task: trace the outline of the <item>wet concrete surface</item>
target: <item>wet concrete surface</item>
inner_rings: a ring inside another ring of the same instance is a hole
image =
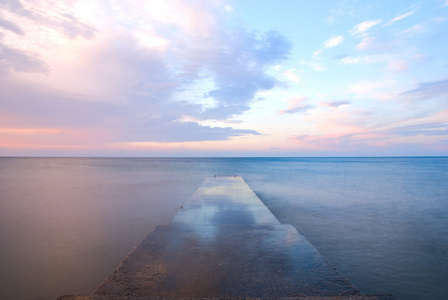
[[[224,225],[218,226],[196,225],[183,226],[171,225],[160,226],[149,236],[105,283],[94,294],[118,295],[124,292],[127,296],[141,296],[150,295],[169,298],[176,297],[213,297],[234,298],[243,296],[248,297],[283,297],[323,295],[331,296],[361,293],[324,259],[311,244],[290,225]]]
[[[192,205],[188,206],[184,206],[182,210],[177,213],[171,223],[182,224],[192,224],[213,225],[236,224],[280,224],[279,222],[265,206],[256,206],[220,205],[209,205],[195,206]]]
[[[190,298],[279,298],[310,297],[365,297],[346,279],[291,225],[282,225],[246,184],[241,177],[208,177],[193,195],[180,209],[169,225],[159,226],[138,245],[135,249],[90,297],[119,297]],[[76,298],[60,298],[67,300]]]

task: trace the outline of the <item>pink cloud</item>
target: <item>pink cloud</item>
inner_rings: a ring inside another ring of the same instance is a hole
[[[211,119],[225,121],[250,109],[249,105],[258,92],[270,90],[280,82],[265,71],[286,59],[291,48],[290,42],[278,32],[270,31],[256,35],[246,29],[227,26],[228,13],[222,4],[203,1],[188,2],[174,0],[118,3],[112,10],[106,2],[71,4],[61,2],[55,5],[44,2],[20,2],[0,8],[16,18],[11,20],[1,19],[0,55],[6,63],[0,64],[2,111],[1,127],[15,129],[7,133],[8,143],[86,145],[90,143],[149,142],[175,142],[225,140],[245,135],[258,135],[258,131],[226,126],[202,126],[201,121]],[[211,108],[190,100],[202,97],[212,98],[216,105]],[[185,114],[198,121],[181,122]],[[20,128],[29,128],[28,135],[21,134]],[[56,132],[44,132],[43,128],[54,128]],[[197,85],[204,80],[207,85]]]
[[[367,118],[367,113],[359,112],[359,117],[355,118],[353,113],[339,112],[335,114],[328,114],[320,117],[323,121],[318,122],[313,134],[308,133],[289,136],[288,141],[295,143],[297,148],[318,151],[328,151],[328,153],[347,153],[355,149],[364,153],[377,154],[398,151],[405,153],[411,154],[415,151],[429,151],[435,153],[441,149],[446,149],[448,145],[447,140],[442,138],[448,136],[448,125],[446,122],[447,110],[439,112],[436,112],[429,116],[410,117],[387,122],[372,122],[373,115]]]
[[[308,99],[308,98],[301,96],[300,97],[296,97],[289,100],[287,109],[283,110],[280,111],[279,114],[293,114],[299,112],[303,112],[312,109],[316,108],[315,107],[307,103]]]
[[[87,131],[82,129],[71,128],[43,128],[34,127],[30,128],[0,128],[0,136],[1,138],[0,147],[4,147],[4,145],[11,144],[28,146],[45,145],[59,145],[72,146],[101,143],[105,143],[113,141],[116,134],[113,130],[109,130],[101,128],[91,128]]]

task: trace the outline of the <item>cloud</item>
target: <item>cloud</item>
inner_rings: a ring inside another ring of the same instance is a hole
[[[98,2],[94,17],[89,18],[91,11],[87,10],[88,16],[61,2],[54,9],[49,3],[8,1],[1,8],[19,16],[11,23],[3,22],[7,34],[16,35],[19,42],[13,45],[7,44],[0,39],[0,70],[8,70],[10,76],[0,86],[0,93],[2,97],[1,126],[21,128],[58,128],[60,132],[100,132],[105,133],[97,137],[97,142],[173,142],[223,140],[243,135],[258,135],[258,131],[223,127],[202,126],[200,121],[213,119],[224,121],[249,109],[251,103],[258,92],[272,89],[280,82],[266,73],[267,69],[278,64],[287,58],[292,45],[284,36],[274,31],[260,33],[234,27],[227,27],[223,15],[227,10],[218,3],[173,1],[166,2],[155,1],[144,5],[135,2],[121,3],[112,11],[105,2]],[[189,99],[211,97],[215,106],[205,106]],[[74,144],[84,140],[80,133],[70,141]],[[187,116],[198,121],[181,121]],[[36,26],[26,26],[34,21]]]
[[[374,45],[375,38],[373,37],[366,37],[362,39],[362,40],[356,47],[358,50],[363,51],[369,50],[375,48],[375,43]]]
[[[311,149],[315,151],[324,151],[328,153],[336,153],[341,152],[346,153],[351,151],[351,149],[362,149],[367,152],[372,151],[372,147],[376,148],[379,138],[377,135],[371,136],[361,132],[355,132],[357,133],[341,134],[306,135],[291,135],[288,139],[299,143],[301,147]]]
[[[202,141],[211,141],[226,140],[230,137],[249,135],[259,135],[258,131],[250,130],[246,130],[234,129],[230,127],[218,127],[202,126],[194,122],[154,122],[154,126],[148,126],[148,130],[143,130],[134,136],[131,142],[143,142],[148,140],[158,142],[179,142]]]
[[[14,22],[4,19],[0,16],[0,27],[2,27],[11,31],[15,33],[20,35],[24,35],[24,31],[17,25]]]
[[[316,108],[315,107],[305,102],[309,99],[305,97],[297,97],[289,100],[288,104],[288,108],[279,112],[279,114],[294,114],[298,112],[303,112],[312,109]]]
[[[29,10],[23,7],[23,6],[19,0],[10,0],[6,1],[2,1],[1,6],[1,8],[11,11],[19,15],[25,16],[28,17],[34,17],[34,14]]]
[[[414,14],[415,11],[411,11],[409,12],[408,12],[404,14],[398,16],[388,22],[387,25],[389,25],[395,22],[403,19]]]
[[[313,52],[312,57],[314,59],[318,58],[323,51],[324,50],[318,49],[320,50],[315,50],[317,51]]]
[[[235,136],[248,135],[258,135],[259,133],[253,130],[235,129],[228,127],[218,127],[202,126],[197,122],[179,122],[179,114],[187,112],[194,108],[186,106],[180,102],[173,102],[169,103],[159,102],[157,98],[150,102],[145,96],[135,97],[124,103],[113,103],[101,101],[81,100],[75,97],[70,97],[37,87],[29,87],[25,90],[17,90],[14,86],[8,85],[12,88],[1,90],[6,99],[2,107],[2,119],[8,123],[0,122],[0,127],[33,128],[57,128],[56,131],[46,132],[46,136],[54,136],[49,141],[56,143],[60,140],[64,140],[60,133],[77,131],[78,133],[72,143],[93,142],[101,143],[112,142],[172,142],[225,140]],[[89,132],[99,132],[100,136],[91,136]],[[157,96],[161,96],[167,91],[161,91]]]
[[[399,34],[403,35],[412,36],[419,33],[425,32],[426,30],[425,26],[424,26],[420,24],[417,24],[405,30],[401,31],[401,33]]]
[[[4,70],[2,73],[7,70],[10,69],[21,72],[34,73],[46,73],[50,70],[47,65],[39,56],[32,53],[10,47],[0,42],[0,71]]]
[[[305,65],[310,67],[315,71],[319,72],[321,71],[325,71],[325,65],[324,65],[320,63],[313,62],[309,62],[301,60],[300,63],[301,65]]]
[[[226,12],[233,12],[234,10],[234,8],[230,5],[225,5],[225,7],[224,7]]]
[[[57,20],[48,22],[49,25],[54,27],[58,29],[72,39],[76,38],[77,36],[81,36],[87,38],[92,38],[96,31],[93,27],[78,20],[77,18],[70,14],[60,14]]]
[[[446,21],[448,19],[445,17],[436,17],[430,20],[437,23],[442,23]]]
[[[353,83],[349,88],[349,92],[355,93],[357,97],[369,97],[374,99],[383,100],[387,100],[394,99],[396,96],[397,82],[394,80],[388,79],[390,80],[381,80],[361,81]]]
[[[191,53],[198,64],[198,67],[208,71],[215,84],[216,88],[206,93],[206,97],[212,97],[217,103],[216,107],[204,110],[199,117],[206,119],[225,119],[235,115],[240,114],[249,108],[249,104],[253,99],[257,92],[271,89],[279,83],[275,78],[268,75],[264,72],[267,66],[274,66],[288,57],[291,46],[290,42],[278,33],[273,31],[258,36],[246,31],[240,31],[236,33],[229,32],[217,37],[217,44],[222,46],[216,48],[216,43],[210,43],[210,48],[201,49],[198,53]]]
[[[320,102],[319,104],[323,106],[337,108],[341,106],[347,105],[351,103],[350,101],[331,101],[329,102]]]
[[[356,25],[349,31],[351,34],[352,35],[362,35],[371,28],[381,23],[383,21],[381,20],[368,20],[370,21],[365,21]]]
[[[440,140],[439,136],[448,136],[448,124],[443,122],[433,122],[402,126],[393,126],[387,129],[373,128],[354,127],[345,133],[340,132],[312,135],[307,134],[291,135],[288,139],[296,141],[302,147],[316,150],[325,149],[330,153],[339,152],[346,152],[350,149],[354,149],[361,150],[365,153],[371,153],[374,155],[386,150],[386,154],[396,149],[398,154],[410,149],[430,150],[438,152],[437,148],[441,147],[446,150],[446,141]],[[409,137],[418,137],[421,139],[409,139]],[[411,154],[412,152],[404,152]]]
[[[95,28],[94,27],[79,20],[78,18],[67,12],[63,12],[56,10],[59,8],[65,9],[53,3],[39,3],[39,5],[33,6],[33,3],[26,3],[26,8],[19,0],[10,0],[3,3],[2,8],[8,11],[20,16],[33,22],[34,28],[38,24],[58,31],[73,39],[79,36],[87,38],[92,38],[95,32]],[[23,26],[22,29],[16,25],[16,32],[17,29],[23,30]]]
[[[26,3],[27,8],[19,1],[13,0],[1,2],[0,8],[0,12],[7,12],[7,15],[11,18],[15,17],[14,21],[8,20],[0,16],[0,27],[9,31],[3,32],[4,38],[0,29],[0,68],[4,70],[8,69],[21,72],[34,73],[49,73],[49,67],[39,52],[42,52],[38,45],[48,48],[52,45],[47,42],[51,30],[63,34],[69,38],[73,39],[79,36],[88,38],[92,38],[96,30],[95,28],[79,20],[79,19],[67,12],[59,12],[54,8],[52,3],[40,3],[36,7],[31,3]],[[9,32],[21,36],[22,40],[15,38],[7,38]]]
[[[387,130],[387,133],[390,134],[402,136],[415,136],[419,135],[430,136],[448,135],[448,122],[443,123],[441,122],[439,123],[426,123],[414,125],[401,126],[393,128],[394,129]]]
[[[299,83],[300,81],[300,77],[295,73],[295,69],[291,69],[284,71],[283,74],[287,79],[296,83]]]
[[[400,94],[399,97],[408,98],[418,100],[426,100],[432,98],[446,97],[448,94],[448,79],[444,79],[446,80],[419,83],[417,89],[410,90]]]
[[[327,22],[330,26],[339,22],[339,19],[346,17],[353,17],[358,13],[358,9],[355,4],[354,2],[344,1],[338,1],[333,3],[335,6],[329,10],[330,14],[326,19]]]
[[[335,47],[339,45],[343,42],[344,38],[341,34],[340,36],[333,37],[328,40],[324,42],[324,47],[326,48],[330,48]]]
[[[304,112],[311,109],[314,109],[315,107],[309,104],[302,104],[304,105],[299,105],[295,107],[280,111],[279,113],[282,114],[294,114],[298,112]]]

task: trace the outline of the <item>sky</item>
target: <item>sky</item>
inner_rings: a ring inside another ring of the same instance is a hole
[[[0,0],[0,156],[296,156],[448,156],[448,0],[406,1],[329,0],[325,1],[291,0],[197,0],[120,0],[54,1]]]

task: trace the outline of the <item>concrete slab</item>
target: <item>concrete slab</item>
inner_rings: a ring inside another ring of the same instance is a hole
[[[260,200],[240,176],[235,177],[231,176],[219,176],[206,178],[202,184],[185,204],[184,206],[193,205],[218,205],[225,204],[248,205],[255,205],[264,206],[263,202]]]
[[[171,223],[184,224],[191,224],[216,225],[233,224],[280,224],[280,223],[265,206],[260,206],[256,205],[252,206],[246,205],[242,206],[234,205],[209,205],[195,206],[192,205],[188,206],[184,206],[174,217]]]
[[[206,298],[244,298],[318,296],[360,295],[359,291],[347,280],[293,227],[289,225],[195,225],[186,226],[171,225],[157,227],[155,231],[143,241],[109,278],[95,291],[94,295],[111,295],[140,297],[149,295],[162,298]]]
[[[264,204],[259,199],[247,185],[241,177],[218,177],[207,178],[194,194],[182,207],[174,217],[172,223],[181,224],[179,223],[190,224],[216,225],[223,224],[281,224]]]
[[[81,298],[69,298],[74,296],[64,296],[60,298],[66,300],[81,299],[90,300],[121,299],[244,299],[254,298],[271,299],[313,297],[309,299],[395,299],[387,296],[365,296],[336,270],[293,226],[281,224],[244,181],[241,177],[234,176],[222,177],[208,177],[194,194],[180,209],[169,225],[157,227],[154,232],[147,236],[92,295]]]

